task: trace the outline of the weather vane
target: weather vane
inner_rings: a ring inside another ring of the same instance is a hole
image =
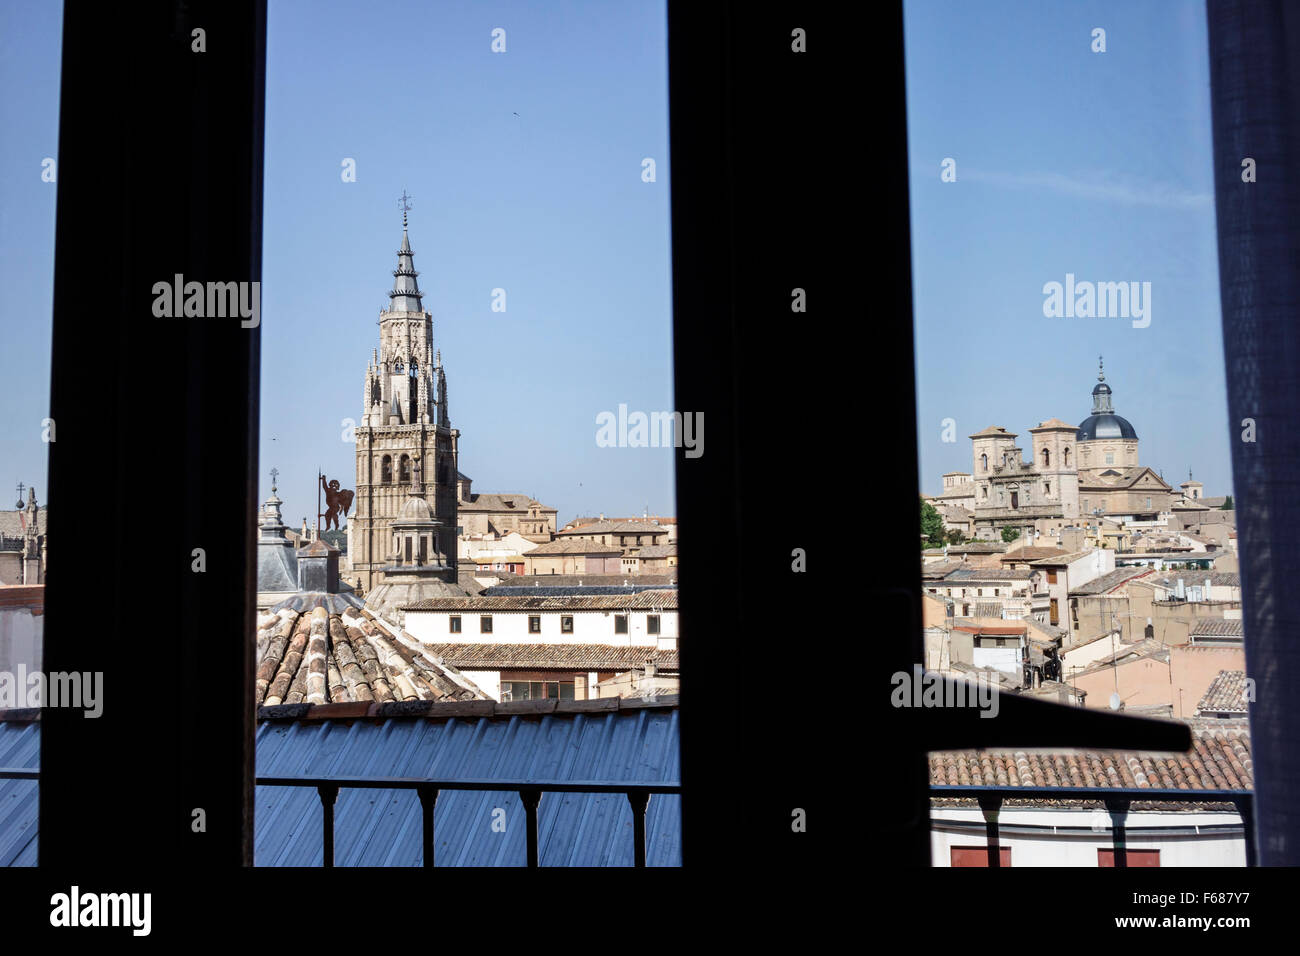
[[[407,214],[412,207],[410,202],[410,198],[404,189],[399,201],[399,206],[403,212],[403,221],[404,229],[407,225]]]

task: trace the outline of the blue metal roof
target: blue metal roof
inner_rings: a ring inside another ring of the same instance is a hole
[[[680,781],[678,711],[675,707],[598,713],[451,719],[391,718],[386,720],[261,722],[256,735],[257,773],[261,776],[330,775],[427,777],[443,780],[510,780],[675,783]],[[542,866],[631,866],[633,862],[632,812],[624,795],[544,793],[538,812],[539,861]],[[526,860],[524,811],[517,792],[441,791],[434,810],[435,860],[438,866],[523,866]],[[335,805],[335,858],[337,866],[420,866],[422,830],[419,797],[412,790],[342,789]],[[314,787],[258,787],[255,811],[255,863],[259,866],[321,866],[323,857],[321,804]],[[0,865],[36,865],[36,782],[0,780]],[[647,866],[681,865],[680,796],[652,795],[646,812]],[[38,759],[39,724],[0,724],[0,766],[36,767]]]
[[[36,866],[37,849],[38,781],[32,780],[0,779],[0,866]],[[39,725],[35,723],[0,723],[0,767],[36,770],[39,766]]]

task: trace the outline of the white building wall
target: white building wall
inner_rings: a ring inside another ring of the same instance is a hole
[[[619,612],[613,610],[539,611],[486,611],[474,609],[465,611],[407,611],[405,628],[413,636],[424,643],[470,643],[567,644],[584,643],[617,646],[642,646],[676,650],[678,634],[678,612],[674,610],[659,611],[661,633],[657,637],[647,632],[647,617],[654,612],[647,609],[627,610],[628,634],[615,634],[614,616]],[[490,634],[480,633],[480,616],[491,613],[494,631]],[[528,622],[531,615],[541,616],[541,634],[529,633]],[[562,616],[572,616],[574,621],[573,633],[563,633],[561,629]],[[450,632],[449,619],[454,616],[461,617],[462,631],[458,634]]]
[[[485,671],[473,670],[461,670],[462,674],[476,685],[487,695],[494,700],[500,701],[500,670]]]
[[[992,668],[1004,673],[1015,676],[1021,675],[1022,667],[1023,649],[1019,646],[1007,647],[976,647],[972,649],[972,664],[978,668]]]
[[[42,663],[43,614],[33,615],[30,609],[22,607],[0,609],[0,671],[13,674],[21,664],[28,673],[40,670]]]
[[[1077,588],[1115,569],[1115,554],[1114,550],[1098,548],[1067,564],[1066,573],[1069,589]]]
[[[999,816],[1000,827],[1012,824],[1062,828],[1055,834],[1021,835],[1005,827],[999,831],[999,845],[1011,848],[1011,867],[1043,866],[1097,868],[1099,848],[1113,848],[1109,816],[1105,811],[1080,809],[1005,809]],[[1160,849],[1160,867],[1204,866],[1209,867],[1245,866],[1245,840],[1239,828],[1235,833],[1189,833],[1180,836],[1142,831],[1144,827],[1195,831],[1196,827],[1232,825],[1241,828],[1241,818],[1235,813],[1194,813],[1159,811],[1130,812],[1125,820],[1128,849]],[[932,866],[950,867],[952,847],[986,846],[983,818],[979,809],[931,808]],[[961,820],[970,828],[954,832],[951,825]]]

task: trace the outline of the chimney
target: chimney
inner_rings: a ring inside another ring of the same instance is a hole
[[[298,585],[300,591],[313,591],[329,593],[338,593],[339,581],[339,551],[322,540],[318,539],[307,547],[300,550],[297,555]]]
[[[656,666],[651,659],[646,659],[644,666],[642,694],[645,699],[653,700],[656,696],[655,682]]]

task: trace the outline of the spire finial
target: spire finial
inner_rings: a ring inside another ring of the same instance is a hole
[[[407,213],[411,207],[410,198],[404,189],[399,201],[399,206],[403,212],[403,228],[407,229]]]
[[[276,480],[279,474],[278,469],[273,467],[270,472],[272,483],[271,490],[273,495],[277,492],[276,484]]]
[[[1098,381],[1105,381],[1104,375],[1104,371],[1103,360],[1101,355],[1099,355],[1099,370]]]

